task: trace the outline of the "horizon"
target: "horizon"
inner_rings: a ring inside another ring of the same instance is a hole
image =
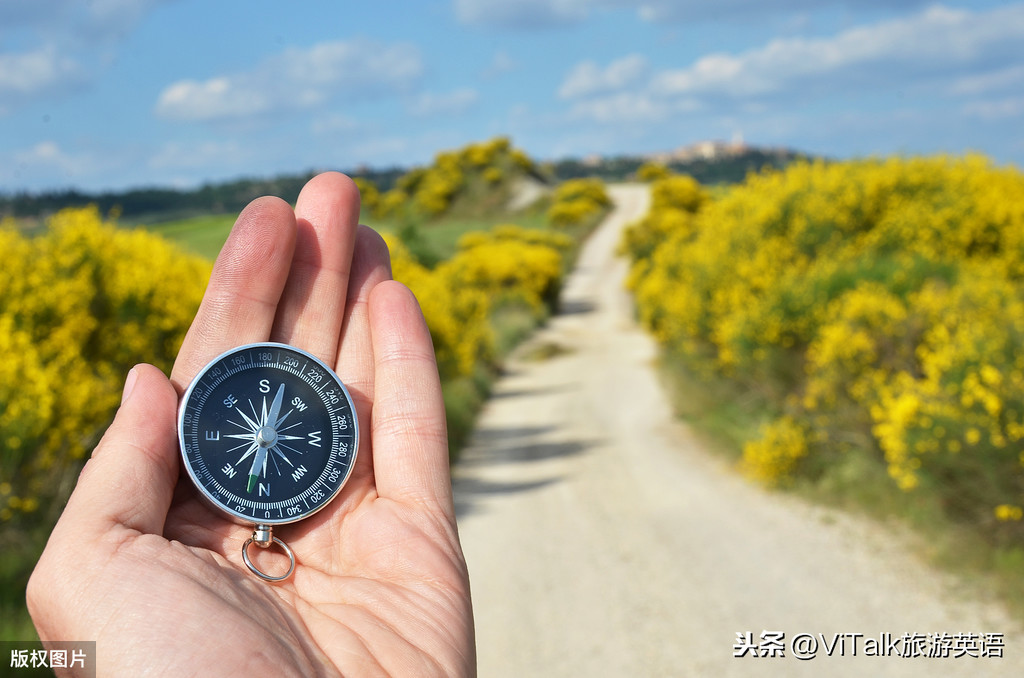
[[[8,199],[17,195],[36,197],[69,193],[77,193],[90,197],[108,194],[112,195],[125,194],[135,191],[162,190],[189,192],[199,190],[206,186],[217,186],[239,182],[273,181],[313,175],[323,172],[337,171],[354,178],[368,175],[395,172],[405,173],[416,168],[433,164],[434,156],[422,163],[405,165],[392,164],[384,166],[361,165],[356,167],[326,167],[289,170],[268,174],[254,174],[230,176],[212,179],[203,179],[192,185],[148,184],[128,185],[122,188],[103,189],[92,191],[69,185],[42,189],[38,191],[24,190],[9,192],[0,186],[0,199]],[[661,151],[646,153],[624,153],[605,155],[595,154],[542,159],[526,154],[539,165],[575,162],[586,165],[592,161],[599,163],[620,160],[640,160],[657,164],[669,164],[694,160],[727,160],[724,156],[704,157],[692,157],[681,160],[677,158],[666,159],[686,149],[692,149],[705,144],[716,144],[727,145],[731,143],[718,139],[697,141]],[[774,153],[789,154],[795,158],[802,157],[816,159],[833,160],[827,156],[792,148],[744,143],[742,150],[746,152]],[[459,148],[439,148],[433,154],[459,150]],[[482,139],[468,143],[485,142],[489,139]],[[510,139],[515,148],[514,139]],[[507,135],[496,135],[500,138]]]
[[[350,8],[320,0],[288,13],[268,0],[208,4],[193,0],[105,0],[87,5],[70,0],[10,0],[0,10],[0,194],[56,192],[105,193],[157,187],[190,190],[205,184],[306,173],[313,168],[405,168],[429,164],[436,152],[503,135],[537,161],[649,155],[704,141],[743,138],[753,148],[781,148],[831,158],[982,153],[998,165],[1024,166],[1024,51],[1024,3],[989,0],[869,2],[846,0],[731,0],[711,8],[692,0],[574,0],[501,3],[490,0],[443,0]]]

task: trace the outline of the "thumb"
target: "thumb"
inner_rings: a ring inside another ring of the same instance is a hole
[[[167,377],[154,366],[142,364],[131,369],[126,379],[121,405],[113,421],[85,466],[58,526],[73,529],[82,534],[104,533],[117,525],[141,533],[161,534],[178,477],[178,450],[176,428],[177,394]]]

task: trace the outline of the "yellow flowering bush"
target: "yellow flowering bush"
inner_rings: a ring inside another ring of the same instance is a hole
[[[994,513],[997,520],[1006,522],[1011,521],[1021,521],[1024,517],[1024,510],[1019,506],[1002,504],[994,508]]]
[[[656,162],[647,162],[640,166],[636,172],[636,180],[648,183],[664,179],[671,175],[671,172],[666,165]]]
[[[499,184],[504,180],[505,174],[501,168],[497,167],[487,167],[483,173],[483,180],[489,185],[495,185]]]
[[[646,276],[647,268],[655,248],[671,234],[677,237],[691,234],[694,227],[694,215],[709,198],[708,193],[691,177],[684,175],[670,175],[666,173],[652,185],[651,208],[648,214],[625,231],[620,249],[634,261],[630,274],[631,280]]]
[[[743,452],[743,465],[746,472],[770,484],[784,480],[809,449],[804,428],[790,416],[784,416],[764,426],[760,440],[749,441],[745,444]]]
[[[592,220],[596,221],[611,205],[611,201],[602,182],[598,179],[569,179],[554,190],[552,203],[547,213],[548,222],[554,227],[567,228]]]
[[[378,201],[377,199],[370,208],[370,213],[377,218],[391,218],[401,213],[409,201],[409,195],[403,190],[399,188],[394,188],[379,195]]]
[[[496,166],[500,161],[500,157],[511,152],[511,144],[509,139],[504,137],[497,137],[489,141],[470,144],[463,148],[460,153],[460,161],[469,166],[480,169]]]
[[[445,271],[428,269],[417,262],[406,247],[396,237],[385,235],[391,253],[393,277],[410,287],[418,299],[431,334],[440,374],[445,379],[470,375],[479,364],[488,364],[493,357],[493,338],[489,323],[489,300],[485,292],[469,287],[457,288]]]
[[[572,241],[564,235],[504,224],[486,232],[472,232],[461,238],[455,255],[432,269],[420,265],[401,241],[391,236],[386,236],[391,253],[394,278],[408,285],[418,297],[431,333],[442,377],[448,379],[470,375],[479,367],[490,367],[495,357],[494,333],[491,324],[491,313],[502,304],[523,303],[541,318],[556,304],[563,273],[562,253],[571,247]]]
[[[364,197],[364,206],[368,214],[380,219],[435,219],[451,211],[463,196],[469,196],[470,203],[489,193],[501,193],[502,187],[524,174],[536,172],[533,163],[523,152],[512,148],[509,138],[497,137],[488,141],[470,144],[462,148],[438,153],[430,166],[414,168],[399,178],[393,188],[381,195],[372,183],[362,179],[356,180]]]
[[[413,196],[414,203],[423,213],[430,217],[435,217],[445,212],[449,207],[456,194],[462,189],[466,178],[461,165],[461,155],[451,152],[437,154],[433,167],[425,171],[417,184],[417,188]]]
[[[354,177],[353,180],[360,194],[360,200],[361,210],[368,214],[379,214],[382,209],[382,197],[375,183],[363,177]]]
[[[460,241],[457,254],[439,267],[458,286],[481,290],[497,304],[507,301],[524,303],[540,316],[557,303],[562,274],[562,257],[558,250],[548,245],[510,238],[493,237],[488,239],[474,238]]]
[[[640,318],[664,344],[702,367],[755,385],[778,405],[778,419],[744,449],[744,467],[754,476],[773,483],[805,468],[820,472],[846,453],[875,453],[897,486],[909,492],[925,484],[940,491],[952,513],[982,524],[1011,521],[1009,507],[1020,505],[1024,484],[1024,176],[1018,169],[994,166],[981,156],[799,162],[782,171],[758,173],[713,201],[699,188],[672,185],[677,176],[654,181],[652,213],[627,232],[622,248],[634,258],[629,283],[635,294]]]
[[[63,481],[95,443],[119,403],[121,384],[126,373],[136,362],[149,361],[168,371],[200,300],[209,274],[209,262],[185,253],[159,237],[143,231],[122,230],[102,219],[96,207],[62,210],[51,219],[45,233],[31,239],[10,227],[0,229],[0,246],[5,253],[5,264],[0,271],[0,349],[6,357],[0,364],[0,521],[7,521],[57,499]]]

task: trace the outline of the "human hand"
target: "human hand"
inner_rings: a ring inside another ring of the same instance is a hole
[[[443,403],[429,333],[412,293],[391,279],[387,247],[375,232],[358,225],[359,201],[353,182],[330,172],[309,181],[294,208],[275,198],[257,199],[242,212],[214,268],[204,299],[175,363],[170,381],[154,367],[140,364],[129,374],[120,411],[86,466],[30,580],[27,603],[43,640],[97,640],[98,675],[314,676],[333,675],[465,676],[476,672],[468,577],[457,533],[451,490]],[[353,396],[362,433],[356,466],[337,499],[308,520],[274,529],[293,549],[299,562],[291,579],[272,586],[256,578],[242,565],[241,550],[252,529],[223,518],[202,502],[188,480],[180,477],[176,419],[177,399],[197,372],[214,357],[237,345],[269,340],[297,345],[333,366]]]

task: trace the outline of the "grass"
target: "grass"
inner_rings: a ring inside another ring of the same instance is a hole
[[[42,543],[43,540],[27,540],[20,536],[23,546],[5,549],[0,555],[0,581],[4,582],[3,591],[0,591],[0,640],[28,641],[37,639],[36,632],[25,607],[24,593],[31,570],[25,567],[25,562],[36,563],[41,551],[37,548],[25,547],[27,543]],[[0,657],[0,662],[7,659]]]
[[[499,213],[481,217],[455,216],[422,223],[404,224],[392,221],[377,219],[365,214],[361,216],[361,222],[370,226],[379,232],[419,239],[423,248],[427,250],[426,257],[440,261],[448,258],[456,252],[458,239],[467,232],[488,230],[499,224],[513,223],[526,228],[548,228],[543,211],[539,209],[531,209],[520,212],[512,213]],[[213,260],[223,246],[234,223],[236,214],[217,214],[191,217],[146,225],[138,225],[177,243],[189,251]]]
[[[864,516],[903,535],[910,535],[908,547],[926,562],[952,575],[969,591],[981,597],[995,597],[1006,605],[1011,614],[1024,622],[1024,549],[1017,545],[993,543],[947,515],[939,488],[920,487],[912,493],[899,490],[889,477],[881,454],[865,445],[854,451],[847,452],[813,478],[797,477],[781,488],[809,501]],[[773,407],[773,398],[753,384],[744,385],[710,374],[698,374],[680,357],[664,350],[658,365],[662,380],[676,414],[688,423],[709,450],[735,463],[740,460],[744,441],[757,438],[761,423],[768,419]]]
[[[191,252],[213,260],[222,248],[234,223],[236,217],[232,214],[216,214],[199,216],[164,222],[144,227],[147,229],[177,243]]]

